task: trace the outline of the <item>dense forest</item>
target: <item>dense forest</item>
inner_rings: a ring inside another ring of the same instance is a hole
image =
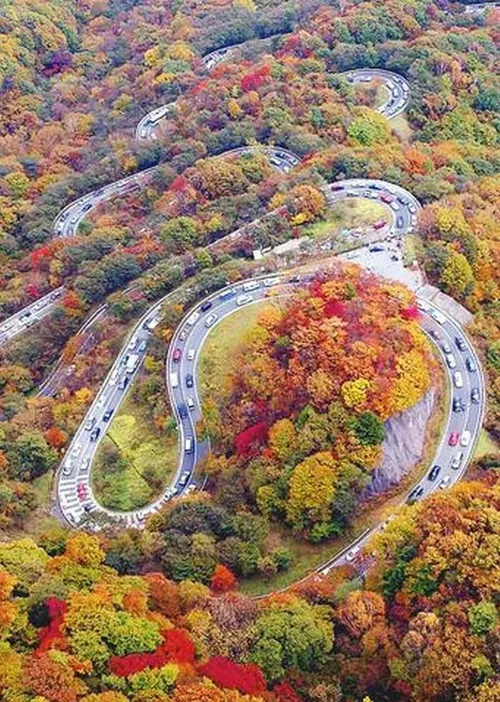
[[[409,189],[424,206],[415,229],[415,254],[427,280],[456,299],[475,316],[469,330],[487,374],[488,404],[484,427],[500,441],[500,159],[499,8],[476,14],[448,0],[3,0],[0,16],[0,314],[2,320],[62,284],[65,291],[53,314],[0,349],[0,698],[12,702],[493,702],[500,700],[498,457],[486,457],[470,480],[401,511],[370,547],[368,573],[346,567],[258,601],[238,592],[238,578],[269,578],[290,568],[294,555],[269,537],[277,526],[309,546],[343,534],[361,508],[380,451],[386,419],[417,404],[439,375],[410,292],[350,266],[318,277],[291,300],[266,308],[234,361],[226,382],[206,401],[199,435],[211,437],[207,490],[170,503],[140,531],[105,528],[97,536],[65,530],[49,515],[54,472],[131,327],[148,306],[170,291],[179,291],[154,334],[133,398],[147,407],[159,437],[175,422],[164,390],[164,352],[179,321],[197,300],[255,272],[251,250],[310,235],[309,225],[328,221],[327,185],[345,178],[381,178]],[[117,179],[152,168],[140,186],[91,210],[72,237],[54,237],[54,219],[66,204]],[[412,87],[406,114],[391,122],[377,112],[383,89],[376,83],[352,85],[342,73],[367,66],[401,73]],[[167,103],[173,106],[149,140],[139,139],[135,128],[144,114]],[[287,174],[275,169],[261,145],[290,149],[302,162]],[[72,372],[50,397],[37,392],[59,359]],[[209,71],[201,60],[211,51],[237,44],[230,58]],[[102,303],[106,316],[86,337],[81,328]],[[236,242],[225,237],[238,228],[243,232]]]
[[[323,579],[309,581],[292,591],[257,601],[238,593],[232,572],[219,563],[208,586],[186,579],[176,584],[154,569],[143,575],[119,575],[113,543],[84,533],[70,535],[60,528],[41,534],[37,543],[28,538],[0,544],[1,622],[0,691],[5,702],[36,700],[55,702],[282,702],[334,702],[364,700],[496,702],[499,698],[498,665],[500,627],[497,602],[499,489],[498,476],[484,471],[478,480],[455,487],[450,493],[433,496],[423,504],[406,507],[374,545],[379,559],[363,589],[346,567]]]

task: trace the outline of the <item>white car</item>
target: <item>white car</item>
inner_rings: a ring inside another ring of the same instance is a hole
[[[194,326],[194,325],[198,320],[200,317],[200,312],[196,311],[189,316],[190,317],[186,320],[186,324],[190,326]]]
[[[463,386],[463,377],[461,372],[460,371],[456,371],[453,375],[453,382],[456,388],[462,388]]]
[[[445,355],[447,364],[450,369],[452,369],[456,368],[456,361],[452,353],[446,353]]]
[[[258,281],[250,281],[243,284],[242,289],[246,292],[254,290],[260,287],[260,282]]]
[[[451,481],[451,480],[450,476],[445,476],[441,481],[439,484],[439,489],[444,489],[448,487]]]
[[[63,475],[67,476],[71,474],[72,470],[73,470],[74,464],[73,460],[71,458],[67,459],[63,466]]]
[[[460,467],[463,457],[463,452],[458,452],[460,453],[456,454],[451,463],[451,467],[456,470]]]
[[[83,447],[82,443],[78,442],[74,447],[71,453],[71,456],[76,458],[77,457],[79,456],[81,452]]]
[[[187,360],[192,361],[194,360],[195,356],[196,350],[191,348],[191,349],[188,350],[187,355]]]
[[[346,557],[346,561],[351,562],[354,560],[361,550],[359,546],[355,546],[347,552]]]
[[[188,407],[191,411],[195,409],[195,402],[194,397],[190,396],[188,396],[186,400],[187,405]]]
[[[446,319],[444,315],[440,312],[437,310],[432,310],[431,313],[432,318],[441,325],[445,323]]]
[[[218,317],[216,314],[211,314],[207,319],[206,318],[205,325],[208,329],[209,328],[217,321]]]
[[[244,294],[237,297],[236,301],[236,305],[239,306],[245,305],[253,300],[252,296],[248,294]]]
[[[460,443],[461,446],[466,447],[470,444],[471,438],[471,432],[468,430],[464,430],[466,431],[463,431],[461,436]]]

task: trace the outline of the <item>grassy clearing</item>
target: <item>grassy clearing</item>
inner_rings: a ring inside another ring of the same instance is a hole
[[[449,387],[444,383],[436,400],[434,413],[429,423],[422,461],[394,488],[378,496],[365,504],[349,530],[340,537],[320,544],[311,544],[297,538],[288,530],[273,522],[267,545],[271,549],[286,547],[293,555],[293,562],[290,568],[267,581],[259,577],[241,581],[240,585],[243,592],[253,595],[262,595],[274,590],[286,587],[304,577],[330,558],[341,551],[368,528],[384,520],[403,500],[410,488],[426,474],[442,435],[449,405]],[[209,336],[203,348],[199,361],[200,387],[203,398],[214,392],[220,392],[232,358],[244,341],[244,337],[253,327],[259,315],[270,303],[262,303],[245,308],[226,318]]]
[[[489,454],[493,454],[500,455],[500,444],[494,440],[488,432],[483,428],[480,433],[479,438],[474,454],[474,458],[477,459]]]
[[[124,511],[141,507],[154,500],[176,471],[178,449],[177,432],[173,431],[167,435],[158,432],[146,407],[134,401],[130,393],[118,413],[113,420],[107,434],[100,444],[92,472],[93,489],[98,500],[106,507]],[[118,448],[120,460],[110,459]]]
[[[328,208],[324,219],[316,222],[304,228],[303,232],[304,236],[315,237],[323,237],[330,236],[337,233],[342,229],[371,227],[378,220],[387,218],[387,209],[379,202],[365,198],[348,198]]]
[[[260,314],[268,308],[273,306],[273,303],[267,302],[247,306],[232,314],[221,322],[208,336],[199,357],[197,370],[199,379],[199,387],[202,400],[214,393],[216,395],[220,394],[220,389],[224,387],[224,380],[231,365],[231,360],[240,347],[245,344],[245,336],[255,325]]]
[[[398,116],[391,120],[391,126],[394,132],[400,137],[403,142],[409,142],[413,134],[413,131],[404,113],[398,114]]]

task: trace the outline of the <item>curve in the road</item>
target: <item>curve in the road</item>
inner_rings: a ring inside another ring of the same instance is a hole
[[[380,81],[387,91],[387,97],[384,101],[378,108],[379,113],[389,119],[393,119],[405,111],[410,99],[410,86],[407,80],[402,76],[396,73],[382,69],[375,69],[362,68],[348,71],[341,74],[346,77],[348,81],[354,85],[359,84],[369,83],[375,80]]]
[[[140,526],[149,515],[158,509],[174,495],[181,494],[193,484],[194,466],[206,450],[206,445],[195,440],[195,425],[199,417],[199,401],[194,370],[198,351],[211,328],[223,318],[219,314],[207,325],[207,315],[201,314],[201,304],[184,319],[172,341],[167,359],[167,385],[173,410],[180,430],[180,460],[174,481],[155,502],[145,508],[125,513],[105,509],[99,504],[92,491],[90,476],[92,460],[99,444],[106,432],[109,420],[103,420],[106,413],[117,411],[133,378],[145,355],[149,336],[148,321],[158,313],[165,300],[161,300],[143,317],[132,332],[131,339],[122,350],[70,446],[59,474],[58,491],[62,513],[70,523],[75,524],[88,512],[98,512],[113,519],[123,520],[128,526]],[[377,238],[405,234],[411,231],[420,205],[414,196],[402,187],[379,180],[351,179],[330,185],[330,197],[333,202],[352,197],[360,197],[378,201],[388,209],[388,219],[376,234]],[[251,289],[265,291],[269,286],[279,283],[277,279],[269,278],[263,286],[255,281],[247,281],[215,295],[210,298],[212,309],[216,304],[223,314],[228,314],[242,306],[240,295],[255,295]],[[185,385],[188,373],[186,363],[192,370],[193,382],[191,392]],[[189,344],[199,331],[199,323],[206,332],[191,348]],[[179,361],[173,360],[174,349],[184,350]],[[99,434],[91,440],[92,432],[97,429]],[[186,450],[186,438],[191,439]]]
[[[54,236],[61,238],[76,235],[79,226],[89,213],[103,203],[145,187],[159,166],[154,166],[92,191],[65,206],[54,220]],[[378,108],[380,113],[391,120],[405,110],[409,100],[410,92],[408,81],[398,74],[381,69],[355,69],[339,75],[345,75],[352,84],[368,82],[378,78],[385,86],[389,95],[386,101]],[[0,327],[0,347],[51,313],[62,295],[64,288],[60,287],[4,320]],[[268,155],[272,164],[285,173],[300,162],[299,157],[286,149],[269,146],[245,147],[230,150],[219,156],[251,151],[253,147],[264,150]],[[175,101],[154,109],[142,118],[136,129],[136,139],[155,139],[154,131],[160,122],[175,109]],[[201,63],[206,70],[210,70],[232,55],[235,49],[243,44],[236,44],[210,53],[201,59]]]

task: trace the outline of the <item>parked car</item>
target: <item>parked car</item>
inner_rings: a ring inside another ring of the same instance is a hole
[[[456,361],[453,355],[451,354],[446,354],[446,362],[449,368],[452,369],[456,368]]]

